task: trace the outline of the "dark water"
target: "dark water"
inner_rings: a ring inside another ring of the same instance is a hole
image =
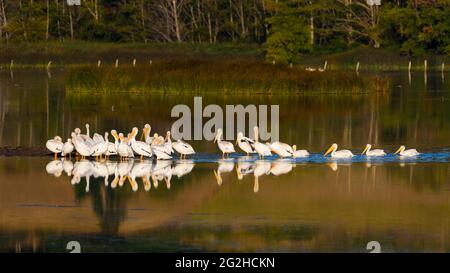
[[[438,74],[429,74],[425,86],[422,73],[412,74],[411,85],[405,73],[388,74],[392,82],[392,91],[385,94],[317,95],[204,95],[203,104],[280,104],[280,139],[310,150],[313,154],[310,158],[293,161],[270,158],[264,161],[236,156],[224,161],[219,160],[216,145],[203,141],[191,142],[201,154],[188,161],[108,163],[53,161],[48,157],[0,157],[0,251],[28,251],[65,252],[67,241],[80,241],[83,251],[273,251],[366,252],[367,241],[380,241],[382,252],[429,251],[446,252],[450,251],[450,141],[450,84]],[[114,128],[123,131],[149,122],[155,132],[166,132],[175,119],[170,118],[170,109],[178,103],[193,105],[192,95],[114,95],[99,97],[78,96],[65,91],[65,71],[53,71],[51,77],[41,71],[16,71],[13,76],[5,72],[0,73],[0,146],[42,147],[47,139],[57,134],[66,137],[74,127],[82,127],[88,121],[93,131],[101,132]],[[391,154],[383,159],[368,160],[360,155],[349,161],[332,161],[319,155],[333,142],[359,153],[368,142],[391,152],[401,144],[417,149],[424,154],[412,159],[403,159]],[[112,182],[118,173],[117,185]]]

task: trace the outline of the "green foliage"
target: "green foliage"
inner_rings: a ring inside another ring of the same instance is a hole
[[[269,35],[265,44],[265,48],[267,53],[267,59],[276,61],[282,63],[289,63],[298,61],[298,57],[300,53],[310,52],[311,48],[311,43],[308,23],[304,16],[301,15],[299,7],[288,2],[280,4],[279,12],[275,15],[267,20],[271,27],[271,34]]]
[[[395,48],[404,55],[415,56],[426,54],[448,54],[450,50],[450,0],[419,1],[399,0],[382,0],[381,6],[368,6],[366,0],[257,0],[253,1],[237,0],[149,0],[112,0],[82,1],[81,7],[70,7],[60,1],[28,1],[2,0],[0,11],[0,42],[4,43],[31,42],[53,40],[61,41],[72,40],[80,40],[114,42],[189,42],[214,44],[223,42],[264,44],[267,60],[285,63],[298,62],[301,53],[334,53],[364,46],[375,48]]]

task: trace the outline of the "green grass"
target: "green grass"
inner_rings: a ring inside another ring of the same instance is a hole
[[[96,66],[98,60],[102,60],[102,66],[113,66],[115,59],[119,59],[119,65],[130,65],[135,58],[138,64],[146,64],[151,61],[202,61],[217,62],[233,60],[238,61],[243,60],[264,63],[264,50],[261,45],[241,43],[221,43],[213,45],[206,43],[199,44],[195,43],[118,43],[73,41],[59,42],[53,41],[51,42],[43,42],[12,44],[0,44],[0,69],[9,69],[11,60],[14,60],[14,68],[46,68],[48,62],[52,60],[52,67],[69,67]],[[440,71],[442,62],[447,63],[446,71],[450,70],[450,56],[431,55],[411,58],[407,56],[402,56],[396,49],[375,49],[367,47],[360,47],[348,51],[330,54],[323,54],[315,53],[301,56],[300,63],[296,65],[303,69],[307,67],[322,67],[325,61],[328,61],[328,70],[355,70],[356,63],[360,61],[360,71],[399,71],[408,69],[408,61],[412,61],[412,70],[422,71],[424,58],[428,60],[428,70]]]
[[[337,72],[306,72],[303,68],[296,66],[291,68],[281,65],[273,65],[258,61],[244,60],[223,60],[214,62],[202,60],[174,60],[169,62],[165,61],[156,61],[151,65],[139,65],[135,67],[129,65],[116,68],[110,66],[98,68],[94,67],[72,68],[67,78],[66,92],[74,94],[105,94],[125,92],[129,93],[162,92],[178,93],[183,92],[230,92],[251,93],[310,92],[333,93],[345,92],[349,93],[372,92],[386,92],[389,88],[389,83],[386,79],[378,77],[359,77],[355,73]]]

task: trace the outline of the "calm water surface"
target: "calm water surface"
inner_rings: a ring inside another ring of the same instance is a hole
[[[303,251],[337,252],[358,251],[365,252],[366,243],[375,239],[381,243],[382,251],[396,252],[411,251],[450,252],[450,84],[439,75],[429,75],[425,86],[422,73],[412,74],[411,85],[405,73],[389,73],[393,88],[390,93],[339,95],[324,94],[308,95],[257,95],[203,94],[203,104],[280,104],[280,139],[315,153],[308,160],[281,161],[274,158],[264,161],[239,156],[223,161],[218,159],[216,146],[204,141],[192,142],[194,148],[202,154],[188,161],[106,163],[55,161],[48,157],[0,157],[0,251],[30,251],[65,252],[67,241],[78,240],[84,251]],[[125,131],[149,122],[155,132],[166,132],[175,119],[170,118],[170,109],[177,104],[193,105],[192,95],[162,94],[149,97],[116,95],[93,97],[70,94],[65,88],[65,71],[53,71],[51,77],[41,71],[16,71],[13,76],[5,72],[0,73],[0,147],[13,146],[35,147],[44,145],[45,140],[57,134],[66,137],[74,127],[81,127],[88,121],[94,131],[102,132],[114,128]],[[390,155],[384,160],[368,160],[360,156],[349,162],[326,160],[319,155],[333,142],[359,153],[367,142],[392,152],[402,143],[425,153],[415,159],[403,159]]]

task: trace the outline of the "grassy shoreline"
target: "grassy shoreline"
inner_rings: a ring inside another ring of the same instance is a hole
[[[8,45],[0,44],[0,69],[11,69],[11,60],[13,60],[13,69],[30,68],[45,69],[51,60],[51,67],[83,67],[96,66],[99,59],[103,66],[113,67],[117,58],[120,66],[131,66],[134,58],[138,64],[147,64],[154,61],[167,61],[194,60],[208,61],[213,64],[225,60],[247,60],[264,63],[268,63],[264,60],[264,50],[260,45],[254,44],[232,43],[223,43],[212,45],[205,43],[200,44],[196,43],[116,43],[72,41],[68,42],[48,42],[12,44]],[[406,56],[401,56],[395,49],[377,49],[362,47],[343,52],[330,54],[320,54],[316,53],[301,56],[300,63],[292,65],[303,69],[310,67],[316,68],[323,67],[325,61],[328,62],[327,70],[355,70],[356,64],[360,63],[359,71],[407,71],[409,61],[411,61],[411,71],[423,71],[424,60],[428,60],[428,71],[442,71],[442,63],[446,63],[445,72],[450,71],[450,56],[442,55],[432,55],[410,58]]]
[[[270,65],[258,61],[240,60],[223,60],[213,65],[209,62],[197,60],[193,61],[177,61],[167,62],[161,61],[155,62],[151,65],[144,65],[137,67],[121,67],[117,68],[109,67],[99,68],[95,67],[73,68],[68,74],[66,92],[91,95],[96,94],[108,94],[125,92],[130,93],[143,94],[151,92],[168,93],[191,92],[212,92],[219,91],[223,93],[265,93],[269,94],[293,92],[350,93],[379,92],[385,92],[389,90],[389,83],[387,79],[380,77],[360,77],[354,73],[334,71],[319,73],[307,72],[297,67],[287,68],[281,65]]]

